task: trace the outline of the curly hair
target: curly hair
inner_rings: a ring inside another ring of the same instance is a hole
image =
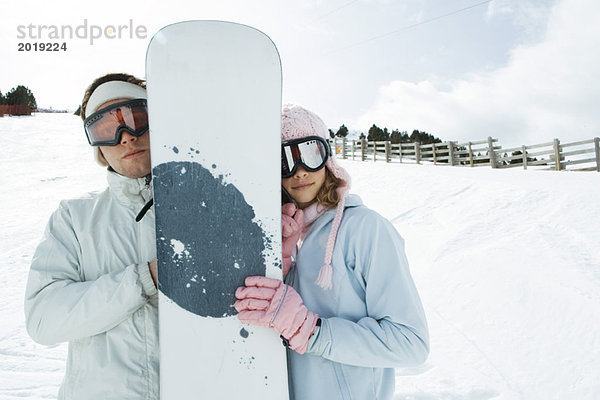
[[[334,176],[329,170],[330,169],[325,168],[326,172],[325,180],[318,193],[317,192],[316,200],[320,205],[326,208],[331,209],[336,207],[341,199],[339,194],[337,191],[338,188],[347,185],[345,181]]]
[[[86,109],[87,105],[90,98],[95,89],[102,84],[111,81],[122,81],[134,84],[139,86],[145,89],[146,85],[145,81],[134,76],[126,73],[109,73],[94,80],[88,87],[85,92],[84,96],[82,100],[80,112],[80,117],[85,121]]]

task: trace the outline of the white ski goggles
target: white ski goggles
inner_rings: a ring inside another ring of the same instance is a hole
[[[301,166],[306,170],[310,172],[314,172],[319,170],[324,167],[331,153],[331,149],[329,143],[321,137],[317,136],[309,136],[301,138],[290,140],[282,143],[282,152],[281,156],[282,172],[282,178],[288,178],[294,175],[298,167]]]

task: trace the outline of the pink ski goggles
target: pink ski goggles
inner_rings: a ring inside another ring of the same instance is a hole
[[[329,143],[321,137],[317,136],[309,136],[282,142],[282,149],[281,160],[282,168],[282,178],[288,178],[294,175],[298,167],[301,166],[306,170],[310,172],[314,172],[319,170],[324,167],[331,153],[331,149]]]

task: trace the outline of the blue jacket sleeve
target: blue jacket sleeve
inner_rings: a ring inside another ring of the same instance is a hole
[[[350,241],[350,251],[354,253],[355,263],[354,269],[363,280],[367,315],[356,322],[337,317],[323,319],[321,327],[311,339],[307,353],[321,356],[335,362],[363,367],[386,368],[414,366],[424,362],[429,352],[429,337],[427,324],[422,304],[410,273],[404,249],[404,242],[391,223],[374,212],[369,212],[360,222],[360,234]]]

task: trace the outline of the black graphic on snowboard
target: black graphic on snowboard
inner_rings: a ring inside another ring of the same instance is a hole
[[[153,170],[155,194],[157,249],[159,272],[159,290],[181,307],[199,316],[223,317],[237,313],[233,307],[235,289],[243,284],[245,277],[252,275],[265,275],[265,261],[263,252],[266,247],[270,248],[270,239],[254,220],[255,214],[251,206],[247,204],[242,193],[232,184],[225,183],[222,176],[214,177],[208,169],[196,162],[174,161],[157,165]]]

